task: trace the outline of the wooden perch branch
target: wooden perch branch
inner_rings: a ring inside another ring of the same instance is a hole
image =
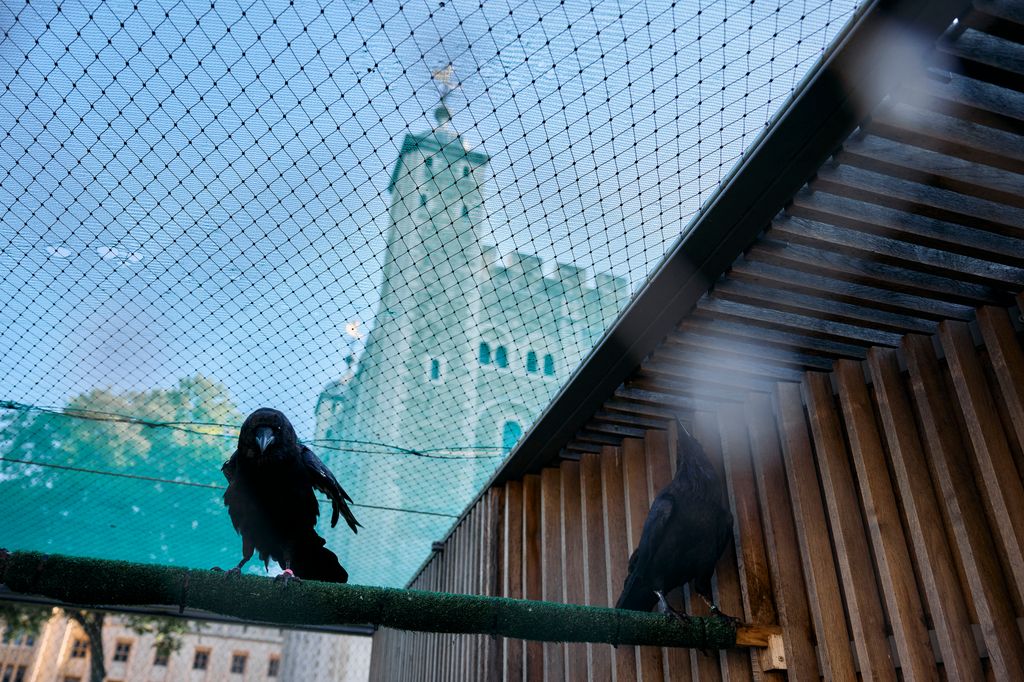
[[[306,581],[285,585],[257,576],[228,577],[220,572],[28,552],[0,552],[0,582],[16,593],[41,596],[69,604],[107,608],[162,605],[193,609],[277,625],[311,625],[368,623],[397,629],[433,632],[484,634],[534,640],[724,649],[739,646],[764,646],[763,628],[735,626],[723,618],[693,617],[685,624],[665,615],[548,602]]]

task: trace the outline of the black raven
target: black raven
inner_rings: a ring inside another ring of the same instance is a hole
[[[229,573],[237,575],[256,550],[267,566],[271,557],[282,566],[284,582],[296,577],[331,582],[347,582],[348,574],[314,529],[320,509],[313,488],[330,496],[333,508],[331,526],[335,527],[340,513],[355,533],[360,525],[346,503],[352,501],[331,472],[310,449],[299,443],[294,429],[282,412],[268,408],[261,408],[250,414],[241,427],[237,449],[221,469],[229,484],[223,498],[233,524],[243,541],[243,558]]]
[[[628,574],[615,608],[648,611],[657,603],[665,612],[684,618],[668,605],[664,595],[673,589],[690,582],[694,590],[706,600],[714,614],[721,615],[713,598],[710,581],[717,563],[733,534],[733,516],[723,503],[723,491],[720,479],[697,440],[690,436],[680,424],[677,445],[677,469],[674,478],[656,497],[644,525],[639,545],[630,558]]]

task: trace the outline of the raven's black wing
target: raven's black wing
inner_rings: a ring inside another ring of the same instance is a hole
[[[347,503],[352,501],[331,472],[324,464],[308,447],[302,446],[300,455],[314,487],[328,496],[332,501],[332,514],[331,527],[335,526],[339,518],[339,514],[343,515],[350,528],[355,532],[360,525],[354,516]]]
[[[658,567],[655,555],[657,548],[663,541],[673,515],[674,505],[670,496],[661,493],[655,500],[644,524],[640,541],[637,548],[630,557],[627,576],[624,582],[623,590],[616,604],[616,608],[647,611],[653,606],[656,600],[653,590],[657,588]]]

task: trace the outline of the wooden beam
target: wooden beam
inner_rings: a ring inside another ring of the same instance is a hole
[[[915,408],[927,453],[926,459],[935,482],[943,518],[949,528],[961,562],[969,589],[968,596],[976,611],[994,675],[998,679],[1010,679],[1024,668],[1024,643],[1014,617],[1010,599],[976,489],[966,447],[961,438],[930,337],[911,335],[904,340],[901,349],[907,363]]]
[[[603,507],[605,538],[605,562],[608,567],[607,597],[609,605],[614,605],[622,589],[626,577],[630,548],[627,543],[627,536],[624,493],[622,452],[620,448],[606,446],[601,453],[601,484]],[[617,647],[612,655],[616,682],[635,681],[637,677],[636,656],[635,647]]]
[[[561,534],[562,538],[560,549],[562,564],[562,601],[566,603],[586,604],[584,552],[580,551],[581,544],[585,541],[580,490],[580,463],[566,461],[560,465]],[[572,643],[566,646],[565,680],[587,679],[587,644]]]
[[[783,454],[803,566],[809,592],[813,597],[809,602],[819,647],[823,675],[826,680],[854,679],[855,671],[842,599],[831,547],[824,506],[818,484],[815,461],[803,408],[799,385],[779,384],[776,390]]]
[[[983,307],[978,312],[977,317],[980,330],[990,357],[1000,390],[1000,399],[1005,406],[1017,441],[1017,448],[1015,452],[1019,457],[1016,461],[1018,471],[1024,477],[1024,394],[1024,351],[1019,344],[1007,311],[1001,308]]]
[[[801,559],[791,507],[783,502],[789,495],[770,396],[766,394],[748,394],[745,408],[760,505],[762,510],[772,583],[778,617],[785,634],[782,651],[770,644],[762,654],[762,668],[768,670],[789,670],[795,679],[816,679],[819,673],[818,662],[814,646],[807,592],[801,569]]]
[[[938,680],[938,675],[910,557],[892,484],[889,478],[886,457],[874,417],[861,363],[845,360],[837,363],[835,371],[838,380],[840,401],[858,481],[862,505],[868,528],[875,562],[893,631],[903,680]]]
[[[953,557],[941,524],[936,523],[935,512],[940,507],[930,476],[926,475],[928,467],[915,424],[910,402],[902,383],[895,350],[873,349],[869,354],[868,363],[885,436],[910,540],[921,576],[922,587],[933,621],[946,677],[951,680],[981,681],[984,677],[972,631],[970,618],[957,574]]]
[[[943,322],[940,326],[940,337],[948,363],[960,409],[965,421],[979,470],[990,523],[1003,547],[1009,575],[1019,595],[1024,595],[1024,486],[1015,465],[968,328],[965,323]]]
[[[853,478],[828,375],[820,373],[807,373],[804,387],[821,478],[831,525],[833,541],[843,583],[845,596],[861,673],[866,678],[896,682],[896,663],[892,658],[885,632],[885,622]]]

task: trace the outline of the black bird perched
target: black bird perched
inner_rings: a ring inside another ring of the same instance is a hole
[[[639,545],[630,558],[628,574],[615,608],[648,611],[657,603],[663,610],[680,618],[686,618],[667,605],[665,594],[690,582],[694,590],[703,597],[715,615],[722,615],[714,603],[711,587],[711,580],[717,561],[724,551],[733,533],[733,516],[723,504],[722,483],[701,446],[680,424],[677,445],[677,469],[674,478],[656,497],[644,525]]]
[[[348,575],[335,554],[325,547],[326,542],[314,530],[320,509],[313,488],[326,494],[332,501],[332,528],[342,515],[354,533],[359,526],[347,503],[352,501],[331,472],[309,448],[299,443],[294,429],[282,412],[268,408],[260,408],[248,416],[241,428],[237,448],[221,469],[229,484],[223,498],[233,524],[243,541],[243,558],[229,574],[238,574],[256,550],[266,566],[271,557],[283,567],[285,582],[296,577],[331,582],[347,582]]]

